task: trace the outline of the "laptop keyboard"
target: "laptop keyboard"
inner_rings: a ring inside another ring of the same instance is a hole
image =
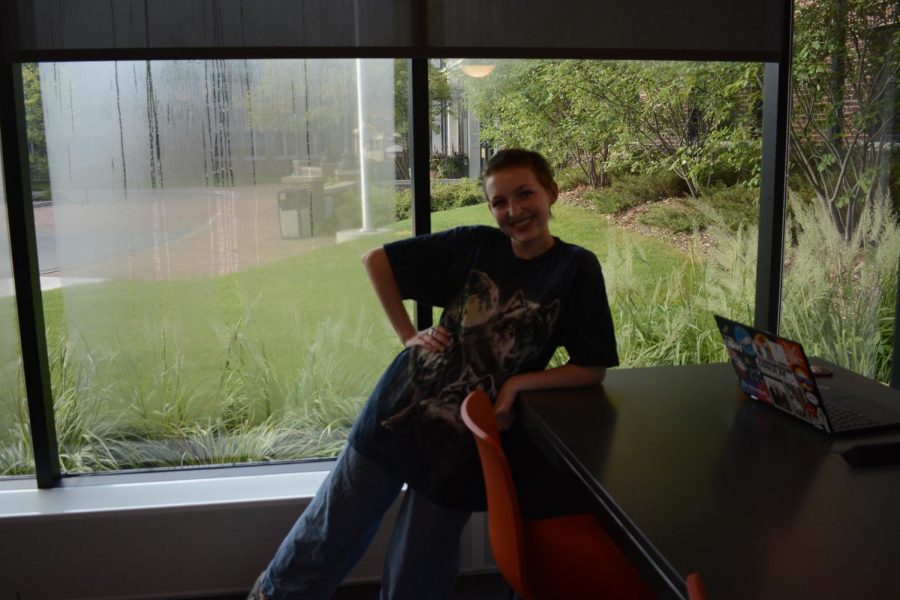
[[[860,428],[876,424],[876,422],[858,411],[840,402],[841,399],[829,398],[826,404],[829,419],[834,430],[847,430]]]

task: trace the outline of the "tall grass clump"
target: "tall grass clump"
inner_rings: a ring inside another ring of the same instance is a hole
[[[0,476],[26,475],[34,472],[34,459],[31,443],[31,438],[21,356],[0,367]]]
[[[373,328],[362,318],[309,323],[296,313],[287,327],[294,342],[282,356],[273,357],[261,332],[255,329],[252,305],[236,323],[218,325],[222,359],[218,368],[199,373],[180,342],[182,334],[172,322],[145,325],[143,344],[129,346],[122,344],[113,350],[92,349],[76,335],[51,341],[50,375],[62,469],[69,473],[291,459],[335,457],[344,444],[351,425],[386,363]],[[17,388],[18,406],[15,419],[4,419],[0,453],[0,475],[33,473],[23,380],[5,373],[2,381]]]
[[[648,263],[648,258],[640,246],[610,247],[604,268],[616,328],[620,361],[624,367],[693,364],[723,361],[727,358],[712,315],[721,314],[752,323],[755,282],[756,231],[742,227],[732,230],[727,220],[711,209],[704,214],[710,225],[707,231],[714,241],[710,252],[700,252],[700,241],[695,237],[686,263],[670,271],[659,273],[649,279],[640,275],[639,265]]]
[[[782,328],[784,334],[802,341],[809,352],[856,372],[885,383],[889,380],[898,266],[900,254],[900,226],[890,200],[884,196],[877,197],[863,208],[856,227],[849,235],[839,232],[828,212],[817,203],[805,203],[796,195],[791,198],[791,216],[788,227],[796,240],[786,250]]]

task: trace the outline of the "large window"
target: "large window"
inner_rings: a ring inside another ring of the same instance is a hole
[[[17,324],[6,206],[6,196],[3,182],[0,178],[0,247],[0,329],[3,333],[0,337],[0,475],[17,475],[33,473],[34,463],[31,449],[20,344]]]
[[[480,156],[500,147],[519,146],[540,150],[553,163],[562,192],[553,212],[552,232],[560,238],[595,251],[603,265],[623,367],[720,361],[726,358],[712,315],[719,312],[751,323],[753,315],[761,144],[761,65],[741,63],[596,61],[584,60],[489,60],[456,59],[439,62],[449,85],[452,106],[435,115],[432,163],[432,218],[435,231],[462,224],[494,224],[470,166],[480,167]],[[432,101],[439,99],[440,86],[433,86]]]
[[[0,10],[17,35],[2,40],[6,62],[0,93],[4,133],[26,126],[39,265],[22,242],[9,249],[7,227],[18,233],[28,226],[16,211],[0,227],[0,369],[0,474],[33,471],[22,373],[51,390],[50,397],[28,398],[34,409],[52,405],[63,473],[331,456],[340,448],[353,419],[397,344],[358,263],[363,251],[398,237],[470,223],[492,224],[475,179],[485,160],[500,146],[533,147],[551,158],[563,191],[551,227],[558,236],[596,251],[604,267],[624,367],[724,360],[712,312],[775,329],[806,342],[812,352],[886,382],[890,372],[900,237],[897,226],[896,79],[899,44],[895,4],[856,0],[796,3],[792,51],[788,2],[684,2],[676,10],[656,0],[638,0],[606,12],[590,2],[440,2],[276,3],[145,5],[126,20],[115,2],[77,7],[46,0],[14,0]],[[49,374],[39,358],[20,351],[9,256],[40,271]],[[45,443],[37,452],[38,485],[53,486],[58,474]],[[781,226],[787,128],[791,130],[787,233]],[[793,50],[793,114],[788,124],[788,62]],[[438,58],[473,51],[507,58]],[[418,184],[431,168],[430,195]],[[24,94],[25,114],[13,102]]]
[[[52,389],[63,472],[333,456],[345,441],[347,429],[397,344],[369,286],[359,260],[364,250],[410,233],[395,217],[395,154],[407,141],[395,138],[395,80],[392,60],[331,60],[223,60],[44,63],[25,67],[41,84],[26,90],[28,111],[41,111],[43,124],[29,132],[32,151],[38,138],[46,138],[46,200],[34,204],[40,270],[46,283],[43,295]],[[15,355],[9,358],[10,337],[3,336],[3,417],[15,412],[19,399],[6,391],[17,384]],[[12,319],[11,303],[4,298],[0,318]]]
[[[796,4],[791,139],[789,235],[786,242],[782,312],[784,334],[800,340],[815,354],[887,384],[890,379],[900,245],[900,161],[898,129],[897,76],[900,65],[900,31],[897,27],[897,4],[864,0],[844,0],[840,2],[805,2]]]

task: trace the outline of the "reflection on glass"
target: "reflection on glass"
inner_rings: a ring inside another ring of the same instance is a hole
[[[494,224],[476,179],[462,177],[499,147],[524,146],[543,153],[554,167],[561,192],[550,227],[554,235],[597,253],[603,267],[617,331],[619,352],[623,367],[712,362],[726,359],[711,313],[752,321],[761,146],[761,64],[555,60],[490,60],[493,70],[481,78],[468,77],[464,65],[488,60],[457,59],[440,61],[455,104],[442,111],[432,142],[432,218],[435,231],[463,224]]]
[[[896,4],[852,1],[835,3],[797,3],[795,10],[791,155],[790,241],[786,246],[782,319],[784,334],[802,340],[810,354],[818,355],[865,376],[887,383],[890,378],[900,244],[900,228],[898,224],[900,156],[897,152],[897,79],[900,42]]]
[[[28,423],[21,350],[14,293],[5,189],[2,174],[2,162],[0,162],[0,329],[3,333],[0,337],[0,476],[31,474],[35,471]]]
[[[52,204],[35,208],[41,270],[59,288],[45,290],[44,303],[61,459],[68,472],[334,455],[396,344],[358,261],[363,251],[410,232],[395,220],[395,146],[406,147],[406,139],[395,140],[393,60],[212,60],[39,64]]]

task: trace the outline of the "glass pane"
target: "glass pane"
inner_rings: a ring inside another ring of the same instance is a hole
[[[795,48],[793,65],[789,236],[785,256],[782,328],[785,335],[802,341],[809,352],[883,383],[889,382],[894,328],[900,232],[897,213],[900,206],[900,155],[897,151],[898,131],[897,79],[900,42],[896,4],[852,1],[829,3],[798,3],[795,10]]]
[[[15,301],[10,250],[6,198],[2,173],[2,162],[0,162],[0,330],[3,334],[0,338],[0,476],[34,474],[34,462],[28,421],[21,350]]]
[[[407,141],[395,139],[395,77],[393,60],[214,60],[39,64],[52,204],[36,208],[41,271],[59,284],[44,295],[51,370],[62,464],[66,472],[332,456],[342,445],[352,421],[398,344],[371,291],[359,258],[367,249],[409,233],[409,225],[395,221],[395,156]]]
[[[437,63],[450,88],[442,102],[439,85],[432,85],[432,109],[436,131],[432,143],[434,230],[465,224],[495,225],[474,176],[487,156],[501,147],[518,146],[542,152],[554,167],[561,192],[550,227],[554,235],[595,252],[603,266],[622,366],[701,363],[727,359],[712,316],[713,312],[752,322],[761,141],[761,64],[733,63],[635,62],[567,60],[453,60]]]

